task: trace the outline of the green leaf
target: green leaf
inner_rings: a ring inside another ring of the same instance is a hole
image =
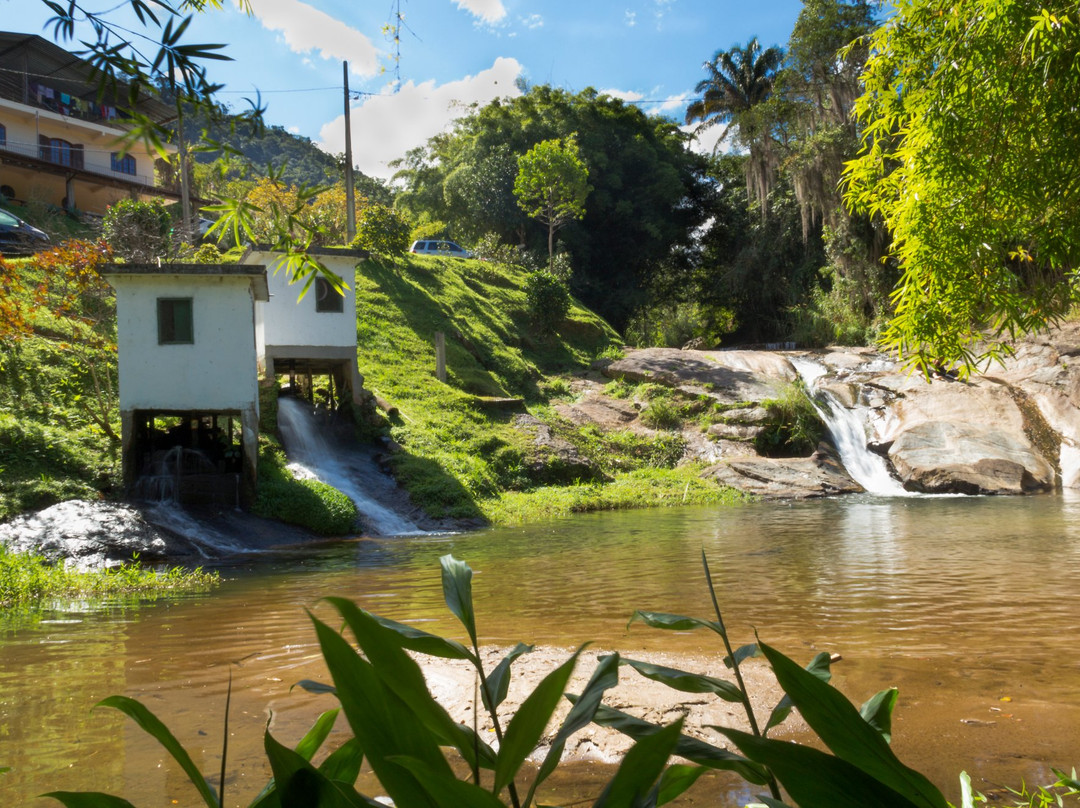
[[[433,804],[441,808],[505,808],[503,802],[490,792],[470,782],[459,780],[452,775],[448,776],[434,771],[422,761],[405,756],[396,756],[391,761],[413,773],[418,781],[426,790]]]
[[[99,702],[97,706],[110,707],[124,713],[160,744],[180,766],[201,796],[208,808],[219,808],[219,802],[216,793],[195,765],[186,751],[162,722],[149,710],[136,700],[123,696],[111,696]]]
[[[332,709],[321,714],[312,727],[297,744],[295,752],[309,762],[314,755],[326,740],[333,727],[340,710]]]
[[[682,718],[674,723],[638,740],[627,753],[615,775],[594,804],[594,808],[653,805],[657,804],[655,799],[646,801],[649,793],[660,776],[670,757],[674,753],[681,735]]]
[[[363,748],[358,740],[354,737],[349,739],[327,757],[318,767],[319,771],[329,779],[354,784],[359,775],[362,767],[364,757]]]
[[[387,760],[393,755],[405,755],[427,761],[436,770],[450,771],[434,736],[396,694],[386,686],[371,663],[361,658],[342,636],[312,616],[323,657],[336,685],[341,706],[357,739],[364,750],[371,767],[387,794],[396,804],[420,807],[431,804],[425,792],[408,771]]]
[[[760,651],[756,643],[750,643],[742,646],[736,650],[732,656],[725,656],[723,661],[725,666],[730,669],[733,668],[736,663],[741,664],[744,660],[760,656]]]
[[[477,644],[477,636],[471,584],[473,572],[467,564],[448,554],[439,559],[442,570],[442,583],[445,601],[448,607],[464,626],[474,646]]]
[[[769,777],[762,768],[745,757],[689,736],[684,735],[679,738],[676,748],[676,754],[692,762],[712,769],[731,771],[735,772],[746,781],[758,785],[766,785]],[[660,726],[601,704],[597,710],[593,721],[599,725],[613,728],[637,741],[660,730]],[[574,697],[568,696],[569,700],[574,701]]]
[[[945,798],[924,776],[902,764],[896,757],[880,733],[866,722],[850,702],[838,691],[812,673],[804,670],[788,658],[762,642],[761,649],[772,666],[778,681],[808,724],[834,754],[884,784],[916,805],[932,808],[946,808]]]
[[[43,798],[53,798],[69,808],[135,808],[132,803],[122,798],[99,792],[71,792],[57,791],[39,795]]]
[[[425,632],[412,626],[372,614],[371,617],[381,625],[398,633],[402,639],[401,645],[406,649],[433,656],[450,659],[472,659],[474,655],[470,651],[458,642]]]
[[[831,671],[830,667],[831,659],[829,653],[821,652],[815,656],[807,666],[806,670],[824,682],[828,682],[831,678]],[[790,697],[786,694],[773,710],[763,732],[766,736],[770,729],[782,723],[789,715],[794,706]]]
[[[887,743],[891,743],[891,717],[898,700],[898,688],[889,688],[878,693],[862,705],[860,713],[864,720],[879,732]]]
[[[961,799],[960,808],[975,808],[975,800],[972,786],[970,778],[966,771],[962,771],[959,776],[961,787]]]
[[[326,598],[343,617],[384,686],[396,694],[412,713],[412,720],[421,722],[440,742],[454,746],[471,765],[485,762],[486,752],[481,748],[481,760],[476,760],[476,736],[452,719],[443,707],[432,698],[420,666],[402,648],[402,636],[395,631],[382,625],[369,613],[345,598]]]
[[[557,767],[569,737],[592,722],[606,690],[618,684],[618,674],[619,654],[612,654],[601,658],[582,694],[571,699],[573,706],[556,735],[545,757],[531,786],[524,804],[530,805],[537,788]]]
[[[277,742],[267,731],[264,736],[264,747],[274,775],[275,793],[280,808],[308,808],[316,805],[320,808],[373,808],[382,804],[357,793],[351,784],[333,781],[316,769],[300,755]]]
[[[496,708],[504,701],[508,692],[511,664],[520,656],[533,650],[534,646],[518,643],[500,662],[496,667],[486,678],[486,686],[481,688],[481,693],[484,705],[490,712],[495,712]]]
[[[916,804],[848,762],[812,748],[788,742],[761,738],[724,727],[713,727],[735,743],[739,750],[749,758],[771,770],[790,795],[793,801],[801,808],[913,808]]]
[[[511,782],[525,759],[535,748],[561,699],[579,656],[586,646],[582,646],[563,663],[544,678],[523,702],[511,720],[503,736],[498,753],[494,776],[494,792],[498,793]]]
[[[712,693],[729,702],[743,702],[743,695],[740,689],[733,683],[711,677],[639,661],[623,658],[620,663],[633,668],[644,677],[662,683],[671,688],[681,692],[694,693]]]
[[[628,627],[638,620],[653,628],[678,631],[689,631],[704,627],[710,629],[723,636],[724,632],[718,623],[691,617],[647,611],[636,610],[628,623]]]
[[[336,695],[336,688],[330,685],[312,680],[301,680],[295,685],[312,694],[327,694]]]
[[[665,769],[660,779],[657,801],[657,806],[663,805],[677,798],[693,785],[702,774],[709,769],[701,766],[690,766],[683,764],[674,764]]]

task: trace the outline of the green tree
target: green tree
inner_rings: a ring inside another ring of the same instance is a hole
[[[518,172],[514,185],[514,193],[519,206],[526,214],[548,227],[548,242],[549,271],[553,271],[554,255],[554,234],[560,227],[585,215],[585,200],[592,189],[588,182],[589,170],[580,155],[575,135],[562,139],[543,140],[518,159]]]
[[[544,249],[541,232],[516,203],[513,191],[517,158],[542,141],[577,135],[580,157],[590,170],[591,191],[583,219],[566,224],[559,233],[560,244],[573,256],[574,272],[570,285],[575,296],[618,328],[624,328],[634,310],[648,300],[653,279],[684,272],[694,248],[694,233],[709,217],[704,202],[710,192],[705,176],[705,159],[686,149],[688,137],[673,121],[647,115],[632,105],[590,89],[575,94],[539,84],[517,98],[496,100],[459,120],[454,130],[431,139],[425,147],[412,152],[399,164],[397,178],[403,188],[394,205],[409,212],[414,220],[444,222],[452,235],[473,243],[492,232],[504,243],[519,245],[540,254]]]
[[[708,75],[696,85],[695,92],[703,94],[687,106],[685,121],[688,125],[700,121],[699,130],[723,123],[725,137],[733,128],[736,142],[749,152],[750,159],[745,162],[748,190],[754,199],[763,200],[768,196],[771,179],[778,165],[778,152],[774,145],[769,119],[760,116],[760,107],[772,94],[776,76],[783,59],[783,51],[776,47],[762,48],[757,37],[752,37],[745,47],[736,45],[727,50],[719,50],[702,66]]]
[[[864,128],[861,154],[847,171],[847,195],[852,205],[881,217],[893,235],[892,252],[903,274],[894,296],[896,311],[883,340],[885,344],[925,372],[938,362],[959,362],[966,372],[1008,351],[1008,341],[1023,332],[1043,327],[1063,316],[1078,299],[1075,270],[1080,260],[1080,134],[1075,106],[1080,95],[1080,13],[1075,2],[1024,0],[901,0],[886,23],[872,37],[863,93],[855,107]]]

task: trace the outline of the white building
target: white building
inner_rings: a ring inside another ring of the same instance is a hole
[[[0,32],[0,192],[7,200],[53,205],[102,215],[108,206],[126,197],[180,199],[177,189],[162,188],[155,176],[156,152],[142,143],[133,144],[125,154],[119,142],[127,130],[124,108],[127,88],[121,85],[116,94],[99,97],[99,88],[88,63],[37,35]],[[162,123],[176,116],[174,109],[146,95],[135,104],[138,112]]]
[[[315,248],[311,251],[326,267],[344,281],[348,288],[341,294],[323,277],[317,277],[301,300],[304,282],[290,283],[290,275],[285,267],[278,268],[280,255],[257,248],[246,254],[241,264],[265,265],[268,269],[269,300],[256,306],[256,342],[259,368],[266,379],[285,374],[294,377],[327,376],[334,399],[350,399],[357,403],[362,385],[357,359],[357,321],[355,288],[355,266],[367,256],[367,252],[343,248]]]
[[[116,291],[119,377],[124,479],[130,489],[151,480],[167,484],[182,501],[210,500],[230,504],[249,503],[254,493],[257,461],[258,397],[255,315],[256,301],[269,301],[265,266],[180,264],[176,265],[111,265],[102,273]]]

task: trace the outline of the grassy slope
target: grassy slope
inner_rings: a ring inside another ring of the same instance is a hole
[[[367,388],[398,409],[389,432],[401,449],[395,456],[395,472],[416,502],[435,515],[482,518],[503,523],[604,508],[729,501],[732,493],[697,479],[696,469],[642,468],[613,475],[612,481],[557,485],[558,470],[538,461],[532,441],[512,424],[513,414],[490,407],[482,397],[523,397],[531,413],[551,424],[587,456],[611,449],[554,417],[549,403],[569,393],[565,375],[585,370],[593,359],[616,350],[619,336],[594,314],[576,304],[556,335],[544,337],[532,328],[523,288],[525,269],[477,261],[411,256],[394,262],[373,260],[359,266],[357,276],[359,365]],[[434,334],[439,330],[446,334],[448,379],[444,385],[435,378]]]
[[[640,438],[624,436],[615,442],[582,432],[556,418],[549,404],[569,393],[566,375],[584,370],[593,358],[614,352],[619,338],[599,317],[576,305],[555,336],[542,336],[531,327],[523,288],[525,270],[475,261],[412,256],[394,261],[365,261],[357,270],[360,369],[368,388],[399,409],[388,428],[389,435],[403,448],[393,456],[397,474],[416,502],[435,515],[512,522],[601,508],[722,501],[730,494],[696,478],[696,469],[671,469],[679,450],[660,441],[643,448]],[[81,325],[40,309],[33,316],[33,333],[18,340],[0,339],[0,520],[66,499],[108,496],[119,489],[119,446],[88,418],[87,407],[95,400],[83,357],[72,345]],[[610,477],[607,482],[571,480],[551,459],[540,456],[530,437],[513,426],[514,411],[491,407],[490,397],[524,398],[531,413],[552,425]],[[434,332],[446,334],[448,382],[435,380]],[[42,278],[32,264],[20,262],[28,291]],[[99,353],[102,367],[115,373],[115,353]],[[114,393],[110,396],[112,429],[119,430]]]

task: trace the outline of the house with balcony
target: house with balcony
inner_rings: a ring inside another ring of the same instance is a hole
[[[0,32],[0,196],[25,204],[35,202],[102,215],[108,206],[124,198],[150,199],[155,198],[179,199],[178,189],[162,187],[155,178],[156,152],[139,142],[124,152],[119,143],[128,126],[126,117],[127,87],[100,97],[89,63],[47,40],[32,34]],[[175,109],[148,95],[138,100],[135,110],[163,124],[175,116]]]

